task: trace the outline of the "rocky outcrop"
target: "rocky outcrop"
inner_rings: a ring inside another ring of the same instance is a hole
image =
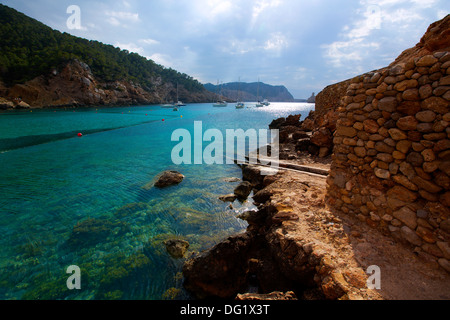
[[[154,184],[155,187],[160,188],[164,188],[169,186],[176,185],[182,182],[184,178],[184,175],[176,171],[166,171],[162,173]]]
[[[176,99],[176,85],[163,82],[161,78],[152,79],[153,88],[144,88],[140,85],[129,81],[119,80],[111,82],[102,82],[97,79],[87,64],[74,58],[62,67],[60,71],[54,70],[49,75],[43,75],[22,84],[17,84],[9,88],[3,87],[0,91],[4,101],[0,101],[0,108],[12,104],[14,109],[21,101],[34,108],[46,107],[79,106],[104,106],[156,104]],[[184,102],[198,102],[211,101],[213,95],[206,90],[196,93],[190,93],[181,85],[179,91],[179,96],[184,98]]]

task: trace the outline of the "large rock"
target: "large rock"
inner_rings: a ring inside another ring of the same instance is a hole
[[[158,188],[164,188],[169,186],[176,185],[182,182],[184,178],[184,175],[176,171],[165,171],[158,179],[155,183],[154,186]]]
[[[233,298],[236,294],[245,291],[247,263],[248,258],[247,254],[250,249],[252,239],[247,233],[237,236],[231,237],[226,240],[221,242],[211,249],[187,261],[184,265],[183,270],[183,274],[185,278],[184,285],[186,289],[194,294],[199,298],[215,297],[224,298]]]
[[[242,201],[247,199],[251,192],[253,188],[251,183],[247,181],[244,181],[235,188],[234,193],[237,198],[238,199]]]

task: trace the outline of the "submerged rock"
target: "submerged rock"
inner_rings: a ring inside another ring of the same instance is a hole
[[[164,243],[166,247],[167,252],[174,258],[178,259],[183,258],[186,252],[190,245],[188,241],[177,239],[169,239],[171,240],[166,240]]]
[[[184,175],[176,171],[165,171],[158,179],[155,183],[154,186],[158,188],[163,188],[181,183],[184,179]]]

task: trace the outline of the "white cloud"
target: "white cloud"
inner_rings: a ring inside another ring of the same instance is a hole
[[[116,47],[118,47],[123,50],[127,50],[130,52],[138,53],[138,54],[143,56],[145,55],[145,51],[142,47],[138,47],[136,44],[132,43],[121,43],[117,42],[113,45]]]
[[[264,47],[265,50],[273,50],[279,52],[289,46],[288,40],[286,38],[282,33],[272,33],[269,39],[265,42]]]
[[[156,40],[148,38],[146,39],[139,39],[138,41],[143,44],[150,45],[155,45],[160,44],[160,42]]]
[[[148,57],[148,58],[159,64],[165,67],[172,68],[173,68],[173,63],[172,65],[173,58],[168,55],[159,53],[155,53]]]
[[[108,17],[107,20],[111,25],[116,26],[127,26],[129,22],[130,23],[135,23],[140,21],[138,13],[134,13],[121,11],[106,11],[105,14]]]

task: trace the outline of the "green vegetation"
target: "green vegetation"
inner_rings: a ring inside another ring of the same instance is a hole
[[[12,85],[30,80],[37,76],[49,74],[53,70],[57,70],[70,60],[77,59],[88,64],[96,78],[107,83],[118,80],[128,80],[139,84],[145,89],[151,89],[153,80],[160,77],[164,82],[178,83],[189,91],[197,92],[203,90],[202,84],[188,75],[180,73],[170,68],[166,68],[137,54],[95,41],[91,41],[54,30],[47,26],[15,10],[0,4],[0,78],[8,85]]]

